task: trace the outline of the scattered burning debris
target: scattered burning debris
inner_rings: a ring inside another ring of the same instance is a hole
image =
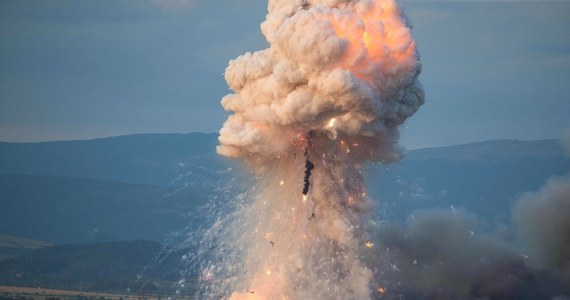
[[[421,66],[409,23],[394,0],[294,0],[269,0],[267,19],[261,26],[269,45],[268,49],[245,54],[230,62],[224,76],[234,93],[223,97],[222,106],[231,113],[220,132],[218,153],[224,156],[243,159],[262,180],[251,203],[238,208],[224,227],[222,220],[212,230],[213,237],[219,235],[223,245],[218,251],[219,261],[212,260],[209,265],[224,274],[203,298],[214,299],[370,299],[374,293],[371,287],[374,270],[360,255],[363,244],[372,249],[372,242],[365,244],[368,230],[367,220],[372,204],[370,198],[356,196],[365,190],[361,169],[368,160],[390,162],[401,157],[398,126],[415,113],[424,101],[423,89],[417,80]],[[304,167],[302,202],[297,197],[299,177],[298,171]],[[319,215],[319,226],[308,226],[315,217],[315,210]],[[296,157],[304,147],[304,163]],[[242,273],[231,266],[246,265]],[[273,247],[267,252],[268,239]],[[271,232],[264,237],[262,232]]]

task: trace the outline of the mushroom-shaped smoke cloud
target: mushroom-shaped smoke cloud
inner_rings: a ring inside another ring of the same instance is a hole
[[[409,25],[394,1],[349,0],[270,0],[267,20],[260,26],[271,47],[264,50],[243,55],[230,62],[224,76],[234,93],[223,98],[222,105],[226,110],[235,112],[228,119],[221,130],[219,153],[231,157],[246,157],[252,155],[268,158],[284,153],[299,145],[299,139],[311,131],[325,131],[334,139],[339,131],[353,138],[352,142],[370,146],[360,148],[366,159],[389,161],[399,158],[398,135],[398,126],[418,110],[424,101],[424,94],[417,78],[421,70],[421,66]]]

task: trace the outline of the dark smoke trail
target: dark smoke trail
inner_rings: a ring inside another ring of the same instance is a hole
[[[305,166],[304,186],[302,194],[306,196],[308,192],[310,187],[310,179],[311,173],[314,168],[314,165],[310,160],[306,159]]]

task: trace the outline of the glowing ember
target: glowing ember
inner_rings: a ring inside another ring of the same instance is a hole
[[[335,124],[336,119],[334,118],[333,118],[329,120],[328,125],[329,128],[333,128]]]
[[[365,45],[367,49],[370,45],[370,37],[368,33],[369,32],[365,32],[363,36],[363,40],[365,44]]]

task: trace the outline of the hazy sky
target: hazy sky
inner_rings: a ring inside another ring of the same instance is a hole
[[[247,51],[253,51],[267,47],[258,25],[265,18],[266,0],[182,0],[52,1],[2,0],[0,4],[0,141],[36,141],[92,138],[134,133],[161,132],[216,132],[226,116],[219,103],[222,96],[229,92],[222,76],[228,60]],[[570,125],[570,2],[422,1],[406,1],[401,3],[412,21],[424,68],[420,78],[426,90],[426,104],[404,126],[402,143],[411,148],[454,144],[498,138],[537,139],[559,137]]]

